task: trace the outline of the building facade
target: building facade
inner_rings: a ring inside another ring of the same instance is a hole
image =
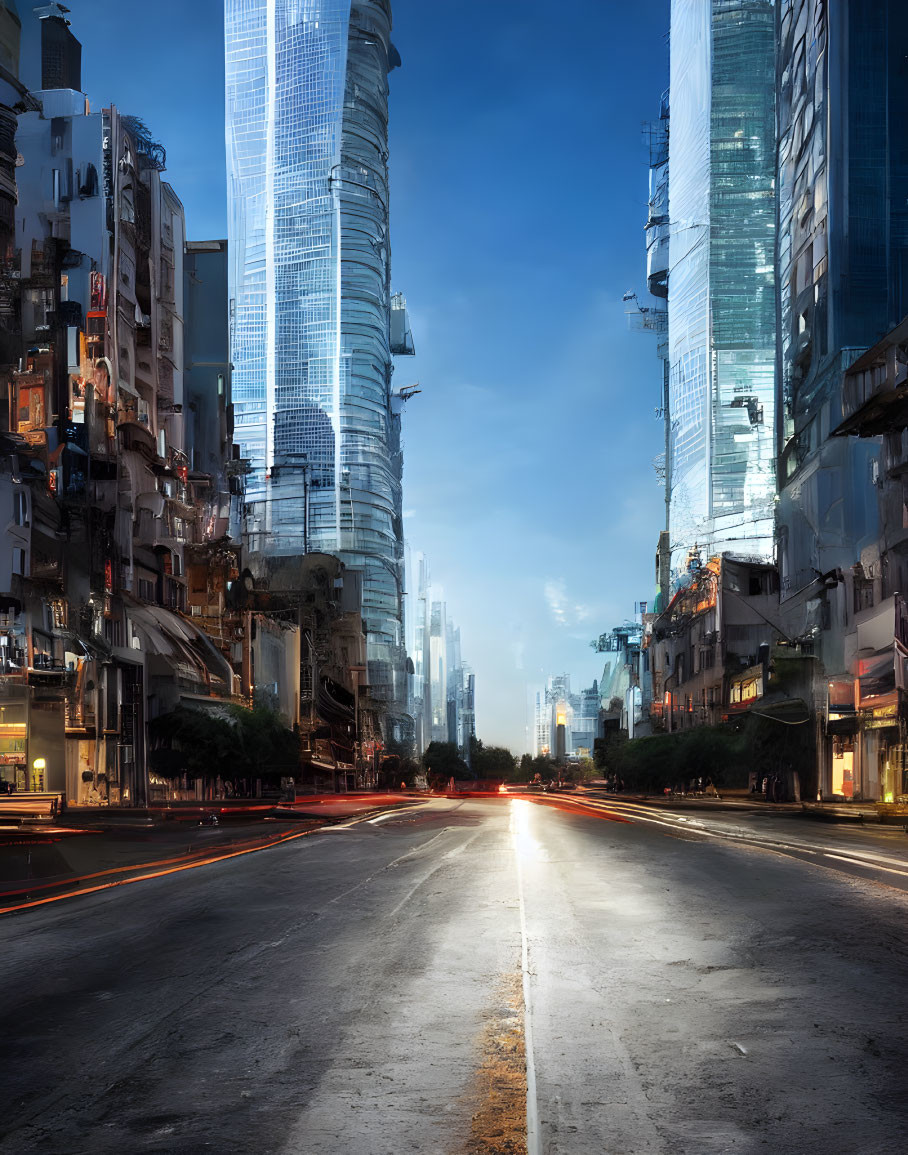
[[[773,557],[775,313],[775,120],[775,5],[773,0],[673,0],[671,11],[671,125],[668,168],[668,331],[670,435],[669,472],[673,571],[681,573],[690,550],[698,547],[710,555],[728,550],[769,560]]]
[[[868,678],[875,652],[890,647],[896,630],[894,597],[900,590],[900,528],[881,498],[899,486],[898,426],[860,411],[889,356],[894,380],[899,325],[908,309],[908,167],[904,162],[908,132],[901,114],[904,97],[903,59],[908,47],[908,13],[901,4],[884,0],[824,4],[814,0],[786,0],[778,10],[779,160],[779,355],[778,548],[783,632],[811,670],[800,689],[815,731],[815,790],[819,797],[876,800],[896,794],[892,733],[891,700],[874,703],[861,685],[862,669]]]
[[[247,483],[250,549],[273,554],[332,553],[362,572],[370,691],[383,706],[385,737],[411,742],[403,626],[404,587],[401,488],[400,413],[406,392],[392,387],[392,354],[413,352],[404,302],[390,294],[387,73],[400,61],[390,41],[391,14],[388,0],[226,0],[226,60],[231,319],[236,438],[251,468]]]

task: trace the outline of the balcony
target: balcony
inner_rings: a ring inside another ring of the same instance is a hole
[[[390,343],[391,353],[395,355],[415,355],[415,347],[412,335],[405,297],[401,293],[392,295],[390,313]]]
[[[135,405],[121,405],[117,408],[117,430],[121,438],[123,448],[127,450],[138,450],[150,458],[156,457],[157,453],[156,441],[150,425],[150,421],[147,413],[139,411]]]
[[[832,433],[836,436],[856,435],[862,437],[870,437],[885,433],[893,433],[908,429],[908,320],[904,320],[880,342],[861,356],[845,371],[842,396],[844,420]]]
[[[0,676],[15,676],[20,677],[25,675],[27,667],[27,655],[24,648],[5,646],[0,649]]]
[[[61,684],[75,675],[75,671],[67,666],[62,660],[46,652],[34,652],[32,661],[32,665],[28,667],[28,680],[30,684],[44,685]]]
[[[90,734],[94,733],[96,726],[96,715],[93,708],[85,707],[82,703],[67,700],[65,704],[65,732],[78,734],[83,733]]]
[[[647,227],[647,283],[649,292],[655,296],[664,298],[668,297],[669,251],[669,230],[667,221],[658,221]]]

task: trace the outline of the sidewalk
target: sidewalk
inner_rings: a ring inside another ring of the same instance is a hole
[[[180,804],[129,811],[125,809],[70,808],[55,822],[0,826],[0,913],[23,906],[193,867],[227,857],[248,853],[302,837],[325,826],[351,820],[360,820],[422,801],[422,796],[393,793],[353,793],[344,795],[309,796],[293,804],[259,804],[257,800]],[[207,825],[214,814],[218,824]]]

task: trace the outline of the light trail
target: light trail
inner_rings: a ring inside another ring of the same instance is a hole
[[[10,914],[29,909],[138,882],[145,881],[258,852],[313,834],[315,829],[287,834],[276,840],[257,846],[178,865],[167,869],[116,880],[91,887],[68,892],[6,907],[0,908],[0,915]],[[139,866],[131,869],[146,869]]]

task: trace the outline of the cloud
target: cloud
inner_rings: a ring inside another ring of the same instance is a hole
[[[416,516],[416,509],[404,509],[402,512],[402,519],[408,519],[412,518]]]
[[[549,579],[544,585],[544,595],[551,614],[557,624],[561,626],[570,626],[577,625],[586,621],[591,617],[591,608],[584,604],[572,601],[569,597],[564,579]]]

